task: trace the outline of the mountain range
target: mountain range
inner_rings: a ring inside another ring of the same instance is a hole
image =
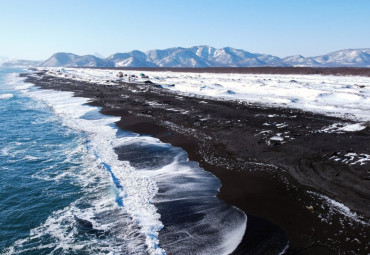
[[[249,67],[272,66],[292,66],[315,67],[370,67],[370,48],[341,50],[315,57],[304,57],[299,55],[280,58],[276,56],[265,54],[253,53],[240,49],[236,49],[229,47],[218,49],[208,46],[196,46],[188,48],[177,47],[161,50],[151,50],[144,52],[135,50],[125,53],[117,53],[103,59],[93,55],[87,55],[81,56],[74,54],[61,52],[53,55],[45,61],[28,63],[23,60],[24,64],[41,66],[42,67]],[[15,63],[4,62],[3,65],[9,66]]]
[[[9,60],[7,57],[1,56],[0,57],[0,66],[5,62]]]

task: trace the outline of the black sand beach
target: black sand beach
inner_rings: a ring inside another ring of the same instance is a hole
[[[233,254],[253,254],[254,247],[276,227],[284,230],[290,242],[290,247],[286,254],[368,254],[370,250],[369,238],[370,196],[370,172],[369,163],[362,165],[350,165],[332,160],[332,156],[340,157],[349,152],[370,154],[370,126],[361,131],[340,134],[318,132],[323,128],[344,120],[294,109],[268,107],[260,105],[234,101],[220,101],[177,94],[150,84],[129,84],[117,81],[117,85],[98,85],[69,79],[46,76],[41,71],[38,77],[26,75],[27,81],[43,88],[75,92],[75,96],[91,98],[91,105],[102,106],[101,113],[122,117],[117,125],[123,130],[152,135],[167,143],[183,148],[187,151],[190,159],[199,162],[200,166],[216,175],[221,180],[222,186],[218,196],[222,200],[243,210],[248,216],[247,231],[243,242]],[[352,220],[333,210],[326,203],[328,197],[345,205],[358,215],[360,220]],[[286,143],[267,140],[275,133],[283,133],[287,135]],[[325,199],[314,194],[323,194]],[[259,233],[254,240],[253,233]],[[286,123],[282,128],[278,123]],[[147,104],[155,101],[159,104]]]
[[[140,68],[141,71],[160,71],[183,72],[208,73],[227,73],[250,74],[288,74],[286,75],[294,74],[298,74],[303,75],[307,74],[320,75],[350,76],[356,75],[357,76],[361,76],[370,77],[370,68],[346,67],[338,67],[334,68],[328,67],[266,67],[217,67],[195,68],[173,67],[169,68],[159,67],[151,67],[145,68]],[[115,70],[138,70],[138,68],[132,67],[116,67]],[[111,68],[97,68],[100,69],[113,69]]]

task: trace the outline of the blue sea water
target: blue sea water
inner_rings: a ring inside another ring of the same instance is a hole
[[[161,142],[155,138],[122,131],[114,124],[119,118],[101,115],[99,108],[86,105],[89,99],[73,97],[73,93],[40,89],[24,82],[18,74],[27,70],[11,68],[0,68],[0,254],[224,254],[228,254],[239,244],[246,228],[247,216],[236,208],[223,203],[215,196],[221,184],[216,177],[200,168],[196,162],[190,162],[183,150]]]
[[[38,89],[23,83],[17,76],[20,69],[0,68],[0,221],[0,252],[6,254],[102,254],[115,252],[122,253],[144,253],[147,248],[145,244],[145,237],[124,210],[120,210],[123,201],[118,194],[119,182],[112,172],[108,163],[100,162],[96,151],[92,152],[91,137],[82,131],[68,127],[50,106],[32,97],[32,93],[38,93]],[[94,115],[94,110],[89,114]]]
[[[0,102],[0,117],[1,121],[0,128],[0,219],[0,250],[8,247],[17,240],[28,237],[30,230],[40,225],[53,212],[61,209],[81,197],[81,188],[73,180],[70,175],[60,180],[57,179],[65,170],[78,171],[81,167],[80,160],[81,154],[77,151],[73,153],[83,139],[83,135],[64,128],[53,115],[48,108],[38,106],[38,103],[16,91],[5,88],[1,85],[0,90],[1,97]],[[5,69],[0,72],[0,83],[4,84],[5,75],[10,71]]]

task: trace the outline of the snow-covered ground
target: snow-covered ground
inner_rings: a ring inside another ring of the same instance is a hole
[[[365,122],[370,121],[370,77],[350,76],[295,75],[259,74],[227,74],[172,72],[168,71],[144,71],[145,75],[149,75],[149,80],[166,88],[190,95],[197,95],[217,98],[225,100],[238,100],[269,105],[300,109],[332,116],[336,116],[355,121],[361,123],[347,128],[340,127],[342,131],[350,132],[365,129]],[[109,82],[118,79],[117,75],[119,71],[115,70],[63,68],[63,76],[79,80],[85,80],[97,83],[108,84],[114,84]],[[127,75],[120,79],[127,80],[132,74],[140,78],[130,78],[131,82],[146,81],[140,77],[141,70],[121,71]],[[56,75],[59,68],[49,68],[50,73]],[[332,127],[331,131],[336,130]]]

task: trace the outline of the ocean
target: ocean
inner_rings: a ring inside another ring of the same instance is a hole
[[[216,196],[221,184],[216,177],[200,168],[197,163],[188,160],[186,152],[179,148],[163,143],[151,136],[143,136],[118,129],[115,123],[120,118],[102,115],[99,108],[87,105],[89,99],[73,97],[73,93],[40,89],[24,82],[19,73],[27,70],[0,67],[0,254],[230,254],[241,241],[247,226],[247,217],[242,211],[219,200]]]

